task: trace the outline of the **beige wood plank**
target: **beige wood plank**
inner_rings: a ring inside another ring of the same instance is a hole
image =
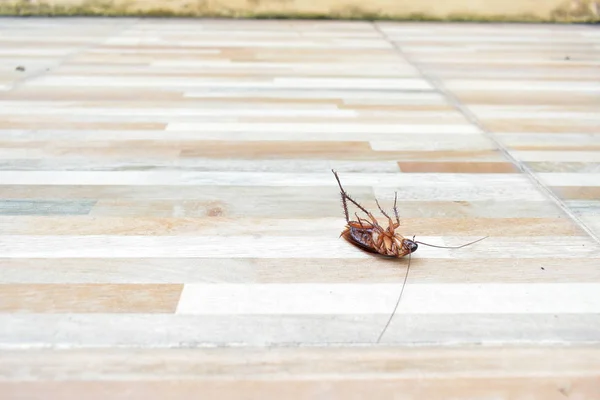
[[[115,399],[162,399],[169,396],[175,396],[181,399],[196,399],[200,393],[205,396],[223,399],[237,399],[241,396],[247,399],[264,399],[285,397],[291,399],[314,399],[315,392],[322,393],[330,399],[361,399],[367,396],[375,396],[379,398],[394,398],[401,392],[405,399],[420,399],[424,396],[431,400],[446,399],[448,395],[458,399],[469,399],[475,396],[487,396],[492,395],[501,398],[538,397],[550,400],[560,400],[567,396],[586,398],[596,396],[598,380],[597,376],[565,379],[561,378],[534,377],[523,375],[518,377],[504,378],[442,378],[418,379],[419,385],[412,379],[377,378],[342,381],[337,378],[292,381],[238,380],[236,385],[228,381],[198,381],[126,382],[118,381],[82,383],[82,382],[0,383],[0,390],[10,399],[46,399],[49,392],[63,399],[78,399],[84,396],[90,399],[104,399],[108,397]]]
[[[3,235],[131,235],[158,236],[171,235],[184,236],[207,235],[260,235],[287,236],[292,232],[299,237],[311,237],[317,233],[335,236],[343,230],[345,221],[341,212],[339,217],[302,219],[227,217],[228,204],[222,208],[215,205],[211,208],[206,208],[206,217],[187,218],[141,217],[47,216],[0,216],[0,226]],[[585,236],[584,232],[565,218],[479,218],[473,217],[468,219],[460,218],[402,218],[400,231],[416,233],[427,236],[444,235],[489,235],[497,237],[506,236],[546,236],[550,233],[557,236]],[[383,222],[385,218],[379,212],[375,216]],[[371,201],[365,204],[375,209],[376,205]]]
[[[488,128],[494,131],[509,132],[544,132],[553,133],[551,132],[562,133],[576,132],[587,133],[592,133],[596,134],[600,133],[600,122],[583,122],[579,121],[575,124],[570,120],[547,121],[539,120],[528,120],[530,121],[520,120],[503,119],[501,120],[485,120],[484,122]]]
[[[414,172],[418,173],[427,172],[431,172],[466,173],[504,173],[517,172],[518,170],[515,165],[505,162],[398,162],[401,172]]]
[[[143,285],[109,284],[0,284],[0,312],[9,313],[153,313],[173,313],[176,309],[183,286],[179,284],[149,284]]]
[[[259,350],[255,349],[153,350],[71,350],[55,351],[39,350],[2,352],[3,381],[0,388],[7,398],[43,398],[49,392],[62,398],[79,398],[84,395],[93,398],[162,398],[175,395],[179,398],[196,398],[198,394],[227,399],[241,397],[256,399],[283,395],[287,398],[300,399],[314,398],[315,393],[336,399],[359,399],[367,395],[393,399],[401,392],[406,399],[429,399],[486,397],[562,399],[566,396],[577,398],[595,398],[600,378],[598,349],[592,346],[523,348],[494,346],[485,348],[408,348],[354,349],[324,348]],[[122,377],[116,381],[115,374]],[[574,371],[565,375],[565,370]]]
[[[375,257],[361,260],[349,261],[345,259],[291,258],[282,257],[271,259],[249,258],[230,259],[216,258],[87,258],[83,259],[61,258],[0,258],[4,283],[129,283],[133,284],[180,283],[190,282],[205,283],[372,283],[389,282],[402,283],[409,260],[394,261]],[[423,257],[411,259],[410,283],[535,283],[600,282],[600,272],[597,258],[537,258],[533,264],[529,259],[516,258],[490,259],[475,263],[469,259],[440,259]]]
[[[482,104],[499,105],[514,104],[533,105],[537,104],[542,105],[557,105],[561,106],[565,105],[565,101],[564,94],[560,92],[545,92],[543,96],[538,93],[520,93],[517,102],[513,96],[508,96],[504,93],[498,92],[471,92],[462,90],[460,91],[456,90],[455,93],[459,100],[467,104]],[[578,93],[570,93],[567,106],[579,105],[588,106],[593,106],[597,104],[598,100],[597,94],[591,93],[580,92]]]

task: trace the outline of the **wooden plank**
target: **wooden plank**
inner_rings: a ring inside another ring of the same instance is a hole
[[[376,258],[350,262],[344,259],[290,258],[283,257],[270,259],[260,258],[185,258],[181,257],[155,258],[1,258],[3,282],[8,283],[181,283],[187,282],[206,283],[360,283],[403,282],[408,260],[394,261]],[[541,283],[600,282],[600,271],[597,267],[598,258],[537,258],[533,264],[530,259],[510,258],[498,258],[476,263],[469,259],[441,259],[423,257],[411,259],[410,283]]]
[[[29,215],[84,215],[89,214],[92,208],[96,202],[88,200],[80,201],[51,201],[43,200],[39,201],[31,200],[0,200],[0,215],[16,215],[20,216]]]
[[[114,376],[118,371],[129,384],[137,381],[154,388],[163,386],[162,391],[171,386],[182,391],[188,385],[218,389],[219,385],[226,390],[238,389],[240,393],[250,385],[264,385],[259,391],[271,386],[283,388],[290,384],[289,393],[294,398],[312,398],[308,392],[295,392],[305,384],[304,390],[323,384],[344,392],[330,394],[336,398],[344,393],[358,398],[367,393],[367,388],[381,390],[388,399],[397,388],[408,388],[407,398],[419,398],[421,389],[434,393],[429,385],[457,390],[460,396],[472,397],[474,389],[485,395],[484,385],[490,385],[500,391],[498,396],[536,394],[536,387],[546,387],[551,398],[558,398],[568,392],[575,396],[594,397],[593,386],[589,386],[600,374],[598,348],[592,345],[570,346],[545,346],[533,348],[500,346],[457,348],[435,346],[420,348],[403,348],[399,351],[392,351],[388,348],[346,348],[326,347],[263,350],[258,348],[238,349],[131,349],[125,350],[89,349],[9,351],[1,352],[1,375],[21,385],[20,390],[26,390],[26,383],[36,390],[44,386],[59,388],[63,385],[80,383],[82,389],[89,385],[89,376],[107,385],[109,391],[118,389]],[[450,378],[475,384],[474,388],[437,381]],[[589,385],[573,385],[580,379],[587,381]],[[446,398],[448,392],[434,394],[436,398]],[[574,370],[577,374],[565,374],[565,369]],[[337,385],[331,373],[339,374]],[[355,359],[362,359],[363,363],[347,362]],[[505,381],[512,381],[515,385],[504,386]],[[3,387],[12,387],[4,380]],[[143,387],[134,386],[136,393]],[[186,382],[177,386],[174,381]],[[551,387],[557,394],[550,392]]]
[[[177,314],[208,315],[269,315],[273,314],[298,315],[370,315],[391,313],[402,286],[398,284],[250,284],[209,284],[191,283],[184,286],[177,309]],[[589,314],[600,313],[600,300],[596,295],[600,285],[592,283],[502,284],[424,284],[408,285],[399,311],[400,315],[503,314]]]
[[[198,217],[144,217],[66,216],[65,212],[39,211],[31,216],[26,216],[28,212],[13,212],[6,217],[0,216],[0,227],[4,235],[67,235],[178,236],[214,235],[218,236],[256,234],[278,236],[287,236],[292,231],[297,238],[314,236],[316,231],[321,235],[337,235],[346,226],[341,212],[339,218],[256,218],[242,217],[232,218],[227,216],[227,207],[220,209],[214,207]],[[401,230],[407,232],[417,232],[421,235],[489,235],[497,237],[528,236],[545,236],[550,232],[558,236],[581,236],[585,235],[580,229],[564,218],[427,218],[403,218],[401,222]],[[71,216],[78,213],[70,212]],[[90,206],[86,211],[88,215]],[[61,216],[48,216],[53,214]]]
[[[518,172],[517,168],[512,164],[505,162],[398,162],[401,172],[418,173],[495,173],[503,173]]]
[[[0,185],[29,185],[36,186],[40,184],[55,185],[123,185],[127,186],[166,185],[247,186],[330,186],[335,179],[331,171],[320,173],[269,173],[247,172],[243,173],[221,172],[139,171],[72,171],[66,172],[44,171],[4,171],[0,179]],[[525,176],[514,174],[470,174],[466,173],[440,174],[412,174],[382,173],[376,174],[351,173],[343,175],[347,186],[370,186],[378,188],[392,188],[409,185],[415,187],[449,186],[478,187],[485,182],[490,187],[505,187],[509,186],[534,189]],[[589,179],[594,179],[593,174],[588,174]]]
[[[174,313],[179,301],[183,285],[171,284],[150,285],[102,284],[1,284],[0,289],[0,311],[4,313],[80,313],[85,314],[96,313]]]
[[[99,382],[54,382],[0,383],[0,390],[7,394],[7,400],[25,397],[29,399],[44,399],[45,393],[53,393],[65,400],[81,398],[84,394],[88,399],[103,399],[109,397],[115,399],[161,399],[168,395],[183,399],[196,399],[199,393],[226,400],[242,397],[249,399],[261,399],[282,395],[290,399],[313,399],[315,391],[326,394],[328,398],[349,400],[360,399],[371,395],[380,398],[392,398],[401,392],[406,399],[420,399],[422,395],[432,400],[445,399],[449,394],[455,398],[469,398],[475,396],[493,395],[500,398],[511,398],[539,396],[549,400],[561,400],[565,394],[584,398],[596,395],[597,375],[569,378],[567,383],[564,378],[532,377],[525,373],[518,377],[500,378],[441,378],[419,378],[419,384],[414,383],[414,379],[379,378],[370,380],[354,378],[346,382],[335,378],[291,381],[283,380],[246,379],[234,384],[229,381],[210,381],[124,382],[115,380]]]
[[[269,347],[306,347],[323,345],[349,347],[378,347],[377,340],[389,318],[389,313],[345,315],[325,314],[290,315],[286,314],[256,315],[209,315],[100,313],[86,314],[36,314],[24,313],[0,314],[0,346],[4,349],[43,348],[149,348],[170,348],[231,347],[241,348],[254,346]],[[395,346],[454,346],[525,345],[534,348],[544,343],[557,345],[596,344],[598,339],[600,318],[597,314],[444,314],[412,315],[397,313],[379,344],[392,347],[388,351],[401,351]],[[34,329],[41,325],[44,329]]]
[[[87,258],[91,257],[126,258],[142,256],[152,258],[165,258],[175,253],[182,257],[203,258],[279,258],[283,253],[291,257],[365,259],[373,256],[360,251],[336,237],[326,236],[322,234],[305,237],[295,236],[292,232],[286,236],[260,235],[247,235],[159,236],[138,235],[134,236],[108,235],[83,236],[75,235],[36,236],[4,235],[0,236],[0,257],[15,258]],[[432,258],[462,258],[479,259],[502,258],[529,258],[564,257],[568,258],[591,257],[600,257],[600,245],[592,239],[585,236],[559,236],[525,237],[511,236],[513,237],[495,237],[457,251],[437,248],[422,249],[415,257],[425,256]],[[479,238],[471,236],[419,236],[420,241],[440,246],[457,246]],[[519,253],[513,252],[518,248]]]

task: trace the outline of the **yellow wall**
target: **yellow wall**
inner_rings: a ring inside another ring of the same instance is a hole
[[[9,15],[75,15],[152,15],[251,17],[363,18],[400,19],[422,20],[427,19],[458,20],[538,21],[585,22],[600,22],[600,0],[162,0],[0,0],[0,14]]]

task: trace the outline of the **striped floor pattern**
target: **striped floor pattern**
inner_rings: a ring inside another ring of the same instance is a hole
[[[3,19],[0,30],[0,349],[82,348],[235,346],[374,345],[390,316],[404,281],[409,259],[385,260],[363,253],[339,238],[345,222],[333,169],[337,170],[349,194],[375,212],[377,199],[390,211],[397,191],[402,234],[435,245],[455,246],[488,235],[488,239],[457,251],[423,246],[413,255],[404,294],[381,345],[536,345],[543,343],[582,345],[600,341],[600,33],[590,26],[375,23],[362,22],[75,19]],[[332,393],[347,399],[348,392],[335,386]],[[5,376],[21,380],[19,373],[5,369]]]

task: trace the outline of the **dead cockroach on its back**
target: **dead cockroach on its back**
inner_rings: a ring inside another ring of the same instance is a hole
[[[367,252],[391,258],[401,258],[408,255],[409,259],[403,285],[395,306],[390,317],[376,342],[380,341],[396,311],[404,290],[410,267],[411,254],[418,250],[418,244],[439,248],[458,249],[473,244],[482,240],[487,237],[459,246],[439,246],[417,241],[406,238],[395,230],[401,225],[397,208],[397,191],[395,195],[393,210],[395,219],[391,218],[382,208],[377,199],[375,201],[380,211],[387,219],[388,224],[387,228],[382,227],[377,220],[370,212],[349,196],[343,188],[337,173],[332,170],[340,188],[343,208],[347,224],[340,236],[357,247]],[[359,217],[355,212],[356,220],[350,220],[348,208],[348,201],[365,213],[368,219]]]
[[[367,252],[374,253],[388,257],[400,258],[413,253],[418,249],[418,244],[434,247],[455,249],[464,247],[485,239],[485,237],[463,245],[454,247],[446,246],[439,246],[417,241],[405,238],[395,230],[401,225],[397,208],[397,191],[395,195],[393,211],[394,211],[395,221],[382,209],[377,199],[375,200],[378,207],[381,212],[388,220],[388,224],[387,228],[383,228],[372,214],[348,195],[344,189],[336,172],[332,170],[340,188],[344,213],[347,224],[340,236],[344,237],[347,241]],[[368,220],[360,217],[355,212],[356,220],[350,220],[349,215],[347,201],[349,201],[367,215]]]

